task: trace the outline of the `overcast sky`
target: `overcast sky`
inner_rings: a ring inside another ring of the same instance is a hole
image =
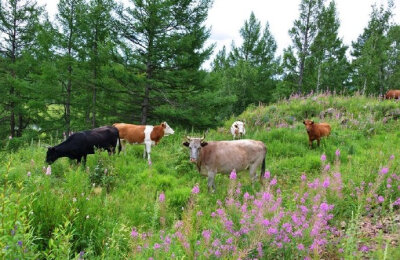
[[[270,26],[270,30],[276,41],[278,46],[277,55],[281,55],[284,48],[291,44],[291,41],[288,32],[293,25],[294,20],[299,17],[299,5],[301,0],[214,0],[214,4],[209,11],[208,19],[206,23],[211,29],[211,36],[207,44],[216,43],[215,54],[225,45],[229,49],[233,40],[238,47],[241,43],[239,31],[244,24],[245,20],[248,20],[252,11],[263,27],[268,22]],[[377,5],[386,4],[387,0],[336,0],[336,5],[341,25],[339,29],[339,37],[341,37],[346,45],[350,45],[362,32],[367,25],[372,8],[371,7],[375,2]],[[53,18],[57,10],[57,0],[38,0],[38,4],[46,4],[49,15]],[[400,1],[393,1],[398,2],[393,11],[394,15],[393,20],[395,23],[400,24]],[[128,0],[118,0],[121,2],[128,2]],[[325,1],[329,4],[329,0]]]

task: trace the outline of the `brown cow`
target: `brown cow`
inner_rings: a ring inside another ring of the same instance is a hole
[[[120,123],[116,123],[112,125],[117,128],[119,132],[119,137],[124,140],[132,144],[145,144],[144,152],[143,157],[145,158],[147,152],[148,161],[150,165],[151,161],[150,154],[152,145],[157,145],[163,136],[168,136],[166,135],[174,134],[174,130],[165,122],[164,122],[159,125],[154,126],[150,125],[139,125]]]
[[[385,99],[399,99],[400,97],[400,90],[388,90],[385,95]]]
[[[320,145],[320,141],[321,137],[328,136],[330,135],[331,130],[331,126],[327,123],[314,123],[314,121],[310,120],[306,119],[308,120],[303,121],[303,123],[306,127],[307,132],[309,137],[309,145],[311,149],[312,147],[312,142],[317,139],[317,143],[319,147]]]
[[[187,141],[182,144],[190,148],[190,161],[196,163],[199,173],[208,177],[208,190],[215,191],[215,186],[214,179],[217,172],[228,174],[234,169],[238,172],[248,168],[253,182],[256,178],[256,171],[258,166],[262,164],[261,169],[260,182],[265,169],[265,159],[267,150],[265,145],[262,141],[250,140],[216,141],[204,142],[204,138],[193,138],[187,137]]]

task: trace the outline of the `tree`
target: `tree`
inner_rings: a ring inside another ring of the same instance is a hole
[[[388,56],[387,85],[388,89],[400,89],[400,25],[394,25],[389,29],[388,36],[389,43],[390,47],[389,51]]]
[[[256,104],[260,102],[266,103],[271,101],[272,97],[272,93],[275,87],[275,79],[278,69],[278,61],[275,57],[277,46],[275,40],[270,32],[268,22],[265,26],[263,31],[261,25],[253,13],[251,13],[249,20],[246,20],[243,27],[241,28],[240,33],[243,39],[243,44],[237,47],[232,43],[232,50],[226,58],[224,49],[217,55],[214,61],[214,73],[218,67],[224,69],[224,80],[223,87],[226,94],[230,95],[232,94],[236,96],[236,101],[232,108],[233,113],[238,114],[242,112],[250,104]]]
[[[205,75],[198,70],[211,53],[212,46],[204,48],[204,44],[209,36],[209,30],[203,26],[211,0],[130,0],[135,8],[121,8],[118,12],[120,21],[119,26],[123,36],[132,46],[136,62],[132,64],[139,75],[144,74],[146,79],[143,88],[143,93],[140,97],[141,101],[141,123],[146,124],[150,118],[154,118],[158,115],[154,108],[165,103],[173,107],[178,107],[183,104],[177,102],[191,97],[200,88]]]
[[[88,73],[89,87],[88,92],[91,93],[90,98],[91,99],[84,103],[91,105],[89,107],[85,107],[83,112],[87,117],[87,121],[91,121],[91,127],[93,128],[97,127],[97,119],[96,115],[101,104],[107,104],[109,101],[109,96],[104,92],[112,92],[112,90],[103,84],[107,77],[107,73],[102,73],[103,68],[112,63],[117,43],[117,35],[114,28],[115,22],[112,13],[116,6],[115,2],[112,0],[90,0],[87,12],[82,15],[84,15],[83,24],[83,30],[82,34],[85,44],[84,46],[88,62]],[[100,114],[109,113],[111,111],[106,111],[103,106]],[[98,98],[102,98],[102,102],[98,102]],[[91,118],[89,119],[90,114],[91,114]]]
[[[390,43],[387,37],[388,32],[390,27],[389,22],[392,15],[391,11],[392,3],[390,3],[386,11],[382,5],[379,9],[374,5],[373,8],[368,25],[364,30],[362,34],[358,37],[357,41],[352,43],[353,49],[352,54],[355,58],[352,64],[354,72],[353,77],[353,82],[363,94],[374,93],[378,93],[383,94],[385,88],[385,80],[387,72],[388,60],[388,51],[390,47]]]
[[[303,91],[303,77],[307,59],[310,55],[310,47],[313,42],[318,30],[317,22],[323,6],[324,0],[302,0],[300,6],[300,15],[299,19],[295,20],[294,25],[289,31],[290,36],[292,37],[293,45],[296,51],[298,63],[298,91],[299,93]]]
[[[36,40],[39,22],[39,18],[43,11],[43,8],[38,6],[36,1],[22,0],[10,0],[8,1],[0,1],[0,52],[3,60],[1,64],[3,69],[1,69],[4,79],[0,82],[2,85],[2,105],[4,109],[3,115],[7,114],[9,123],[10,137],[21,136],[23,130],[28,126],[29,122],[28,112],[29,108],[26,104],[32,89],[31,83],[27,78],[30,66],[29,61],[29,50]]]
[[[58,36],[59,41],[58,46],[61,51],[59,62],[59,79],[62,91],[62,100],[60,101],[64,108],[64,118],[66,135],[69,136],[71,129],[71,112],[73,93],[74,87],[76,90],[83,89],[81,78],[85,78],[80,73],[77,60],[78,60],[80,54],[81,46],[83,46],[82,37],[83,14],[86,10],[84,0],[59,0],[57,19],[60,24],[60,33]]]
[[[318,19],[317,24],[318,33],[310,47],[310,56],[307,60],[306,65],[306,69],[304,77],[310,89],[316,89],[317,92],[321,90],[335,91],[340,91],[344,90],[343,86],[348,80],[350,70],[350,66],[346,57],[346,52],[347,48],[338,36],[338,31],[340,24],[336,14],[336,5],[333,0],[327,7],[323,7]]]

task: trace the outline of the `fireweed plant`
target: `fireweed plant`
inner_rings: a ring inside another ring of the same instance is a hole
[[[56,145],[58,137],[27,143],[18,138],[8,139],[0,154],[4,163],[0,165],[0,259],[229,259],[400,259],[400,225],[400,191],[398,146],[400,121],[394,118],[399,103],[361,96],[337,96],[325,93],[311,96],[295,96],[272,105],[251,107],[240,116],[248,127],[247,138],[264,141],[268,149],[266,163],[268,171],[262,174],[262,183],[252,184],[248,175],[233,170],[229,176],[216,175],[217,191],[213,194],[208,193],[204,177],[199,175],[195,166],[189,162],[187,150],[182,147],[182,135],[196,136],[201,134],[178,131],[155,146],[152,166],[142,159],[143,146],[128,146],[126,154],[110,156],[104,151],[88,156],[87,166],[79,165],[64,158],[49,166],[43,162],[46,151],[45,145]],[[332,125],[332,136],[321,141],[321,147],[307,148],[307,137],[302,120],[306,117],[322,122],[321,116]],[[231,118],[222,129],[210,130],[207,140],[226,140],[232,136],[224,132],[236,118]],[[27,145],[13,149],[11,144],[20,141]]]
[[[183,254],[195,258],[232,258],[236,259],[255,258],[259,259],[264,258],[288,257],[293,256],[304,259],[315,259],[328,257],[333,255],[343,256],[346,234],[336,227],[333,212],[335,205],[329,201],[343,198],[343,185],[341,175],[339,171],[340,161],[340,151],[338,148],[335,153],[334,167],[330,165],[325,154],[321,154],[321,174],[319,178],[309,179],[304,173],[300,179],[300,191],[287,198],[295,202],[295,207],[291,209],[285,208],[277,176],[273,176],[269,171],[264,172],[262,189],[253,195],[243,191],[234,169],[231,173],[228,192],[224,201],[218,200],[214,210],[211,214],[212,221],[208,222],[208,227],[199,225],[205,217],[201,210],[197,210],[196,202],[199,191],[198,185],[193,187],[191,196],[183,215],[182,220],[177,221],[172,232],[161,231],[157,239],[145,232],[140,234],[134,226],[131,233],[132,247],[135,254],[157,258],[164,256],[165,258],[178,257],[176,251],[171,252],[171,245],[180,246]],[[390,164],[394,157],[391,157],[387,167],[381,169],[374,184],[370,184],[366,190],[363,186],[355,188],[359,201],[365,205],[367,211],[382,204],[385,197],[395,183],[400,185],[400,178],[396,174],[388,175]],[[385,182],[389,188],[378,192],[380,185]],[[359,248],[360,252],[368,251],[368,247],[364,245]],[[160,195],[159,203],[163,205],[165,197]],[[399,198],[389,206],[395,206],[399,204]]]

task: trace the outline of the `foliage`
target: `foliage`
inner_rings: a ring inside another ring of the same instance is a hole
[[[383,221],[387,218],[395,219],[399,216],[400,178],[397,171],[399,165],[397,144],[400,137],[396,130],[400,123],[389,116],[398,105],[391,100],[382,101],[362,96],[351,97],[323,94],[306,96],[295,96],[269,106],[250,107],[239,117],[246,122],[246,138],[262,140],[268,147],[264,184],[252,183],[245,172],[226,176],[218,175],[216,179],[217,190],[215,194],[208,193],[206,179],[198,174],[195,166],[189,163],[187,150],[181,143],[184,135],[197,136],[178,129],[174,135],[163,138],[153,149],[153,163],[150,167],[142,157],[142,146],[128,146],[125,154],[109,156],[105,151],[89,155],[86,168],[64,158],[55,161],[49,172],[43,162],[46,150],[41,144],[34,142],[14,152],[1,152],[2,157],[9,163],[0,166],[0,212],[7,211],[1,215],[0,256],[7,258],[117,258],[130,257],[167,259],[184,257],[195,258],[276,258],[361,257],[378,258],[382,255],[399,255],[398,247],[391,244],[398,234],[398,225],[392,221]],[[306,115],[318,122],[323,120],[331,123],[333,131],[330,137],[322,141],[321,147],[309,150],[307,143],[307,135],[301,121]],[[381,222],[390,236],[369,236],[364,227],[367,220],[374,226]],[[209,130],[207,140],[224,140],[232,138],[228,132]],[[112,189],[92,183],[101,183],[106,167],[113,177]],[[224,128],[229,128],[232,121],[238,119],[234,117],[224,123]]]

